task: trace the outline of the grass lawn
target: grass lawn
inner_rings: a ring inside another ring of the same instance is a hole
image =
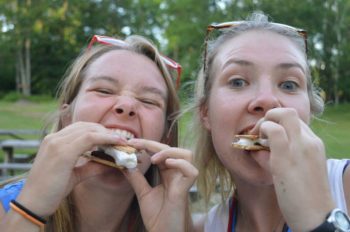
[[[350,158],[350,104],[342,104],[344,105],[326,107],[325,114],[319,119],[313,120],[312,127],[315,132],[325,143],[328,157],[333,158]]]
[[[331,106],[327,107],[324,115],[319,119],[313,120],[312,127],[318,136],[322,138],[326,145],[327,153],[329,157],[339,158],[346,157],[350,158],[350,104],[346,104],[335,107]],[[0,129],[34,129],[41,130],[49,114],[55,110],[56,104],[55,102],[35,103],[25,102],[9,103],[0,101]],[[188,134],[187,128],[188,115],[183,119],[181,121],[181,125],[180,130],[182,135]]]
[[[42,130],[48,118],[49,114],[55,110],[56,103],[52,101],[53,102],[39,103],[41,104],[23,101],[15,102],[17,103],[4,102],[0,101],[0,129],[21,129]],[[14,152],[21,154],[32,154],[34,151],[32,149],[28,150],[24,149],[19,149]],[[38,139],[38,135],[19,135],[22,137],[29,139]],[[4,151],[0,150],[0,161],[4,160],[3,159],[3,152]],[[11,137],[5,136],[0,136],[0,140],[9,138]]]
[[[56,106],[55,102],[36,103],[21,101],[15,103],[5,102],[0,102],[0,129],[35,129],[37,130],[42,129],[43,126],[50,113],[54,112]]]

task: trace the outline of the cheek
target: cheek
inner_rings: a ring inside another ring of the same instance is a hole
[[[109,103],[108,99],[101,100],[95,100],[97,99],[92,100],[86,99],[77,99],[77,100],[74,105],[73,116],[72,121],[75,122],[80,121],[95,122],[99,122],[99,121],[104,113],[108,110],[111,103]]]
[[[293,108],[297,111],[300,118],[302,120],[307,124],[311,123],[310,122],[311,116],[310,102],[308,96],[303,96],[305,97],[298,99],[300,100],[292,99],[290,102],[289,106],[286,107],[290,107]]]
[[[240,116],[246,107],[244,101],[238,100],[230,95],[223,92],[219,92],[214,95],[212,95],[209,104],[209,112],[208,110],[209,120],[210,124],[213,130],[231,130],[235,129],[239,121]]]
[[[209,121],[213,143],[217,151],[221,153],[219,150],[222,149],[226,151],[226,149],[230,149],[232,141],[234,135],[240,128],[239,128],[244,116],[244,109],[246,109],[243,102],[235,101],[231,100],[228,95],[222,96],[217,95],[213,95],[211,100],[210,100],[208,113],[209,117]]]
[[[165,116],[163,112],[159,111],[160,112],[146,113],[147,112],[141,113],[143,116],[142,122],[143,138],[160,142],[165,132]]]

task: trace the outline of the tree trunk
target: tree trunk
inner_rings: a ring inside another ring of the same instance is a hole
[[[31,42],[30,38],[26,38],[24,42],[25,63],[25,84],[23,87],[23,92],[24,96],[30,96],[31,94],[31,65],[30,52]]]
[[[31,41],[29,38],[22,40],[21,39],[18,43],[17,56],[16,74],[17,73],[16,77],[19,81],[18,88],[20,92],[23,96],[30,96],[31,94],[31,70],[30,51]]]

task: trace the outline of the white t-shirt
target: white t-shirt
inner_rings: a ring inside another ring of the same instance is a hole
[[[329,159],[327,162],[328,173],[328,177],[330,185],[332,195],[336,203],[337,207],[341,209],[346,212],[348,212],[347,210],[343,187],[343,173],[345,169],[346,165],[350,164],[350,160],[345,159],[341,160],[335,159]],[[204,228],[204,232],[220,231],[224,232],[227,231],[228,220],[229,214],[229,199],[223,204],[219,204],[213,207],[208,213],[206,217]]]
[[[330,185],[331,192],[334,200],[335,200],[337,207],[343,210],[344,212],[348,213],[345,196],[344,197],[343,180],[343,174],[347,165],[350,164],[350,160],[346,159],[339,160],[337,159],[330,159],[327,161],[328,173],[328,177]]]

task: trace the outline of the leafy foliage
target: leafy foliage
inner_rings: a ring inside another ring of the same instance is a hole
[[[16,66],[18,62],[18,51],[21,51],[21,41],[29,38],[31,42],[30,53],[32,94],[54,94],[56,86],[68,65],[86,45],[93,34],[102,34],[123,37],[130,34],[138,34],[146,36],[153,40],[161,48],[162,52],[181,63],[183,67],[182,85],[181,92],[183,96],[187,96],[189,83],[194,80],[201,62],[201,54],[206,27],[210,22],[219,22],[243,19],[250,13],[256,10],[260,10],[270,15],[271,20],[307,29],[309,34],[310,59],[314,78],[326,92],[327,100],[335,103],[350,101],[350,72],[347,66],[350,61],[350,45],[347,41],[350,37],[350,0],[313,0],[295,1],[273,0],[209,0],[205,1],[189,0],[103,0],[56,0],[52,1],[38,0],[16,0],[12,1],[0,0],[0,25],[2,29],[0,36],[0,78],[1,82],[0,92],[16,91],[16,77],[18,73]]]

